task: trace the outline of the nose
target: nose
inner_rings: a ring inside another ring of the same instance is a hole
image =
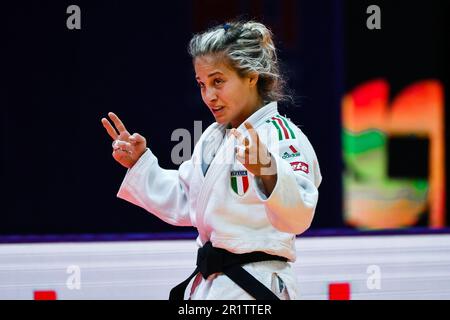
[[[217,100],[217,96],[214,88],[206,88],[205,96],[206,100],[210,102],[213,101]]]

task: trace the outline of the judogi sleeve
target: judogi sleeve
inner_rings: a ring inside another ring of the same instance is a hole
[[[314,151],[306,136],[302,135],[296,139],[282,140],[276,144],[267,146],[272,157],[272,170],[276,169],[277,179],[276,184],[271,194],[267,197],[261,178],[255,177],[254,182],[256,192],[259,198],[265,205],[267,215],[269,220],[274,227],[281,231],[294,234],[301,234],[309,228],[313,219],[318,199],[318,188],[322,179],[318,162]]]
[[[150,212],[164,221],[170,224],[178,226],[192,226],[189,214],[189,203],[188,199],[189,187],[189,182],[193,172],[192,165],[192,160],[187,161],[182,163],[178,170],[167,170],[160,167],[157,159],[149,148],[144,153],[131,169],[128,170],[119,190],[117,196],[138,206]]]

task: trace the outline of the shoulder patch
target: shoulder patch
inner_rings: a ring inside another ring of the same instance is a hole
[[[290,163],[293,170],[296,171],[302,171],[306,173],[307,175],[309,172],[309,165],[307,163],[299,161],[295,162],[292,162]]]
[[[292,145],[290,145],[289,148],[289,150],[282,150],[282,159],[286,159],[300,157],[300,152]]]
[[[274,116],[269,119],[265,121],[267,122],[265,123],[270,123],[277,129],[278,133],[278,138],[279,140],[296,139],[296,137],[293,130],[292,130],[288,121],[286,118],[279,115]]]

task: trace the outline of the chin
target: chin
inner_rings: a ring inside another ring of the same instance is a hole
[[[228,124],[229,121],[227,119],[223,118],[215,118],[216,122],[219,124]]]

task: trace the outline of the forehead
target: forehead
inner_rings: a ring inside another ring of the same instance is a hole
[[[219,72],[225,75],[229,75],[235,72],[227,64],[222,61],[224,60],[214,56],[209,55],[205,56],[196,57],[194,61],[194,67],[196,75],[196,78],[206,79],[211,73]]]

